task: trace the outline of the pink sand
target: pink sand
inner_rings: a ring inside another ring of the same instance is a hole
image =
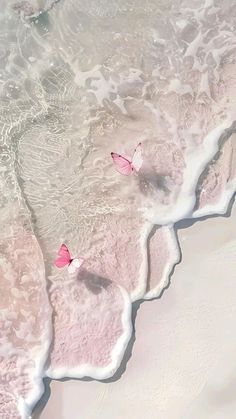
[[[168,285],[170,274],[175,265],[180,259],[180,252],[176,235],[173,228],[169,227],[154,226],[149,238],[147,250],[148,254],[149,270],[148,268],[147,285],[145,299],[158,297],[161,293],[164,287]]]
[[[146,264],[146,243],[142,240],[143,220],[135,211],[129,211],[91,217],[89,224],[84,223],[80,225],[80,229],[76,238],[78,245],[78,251],[86,260],[86,268],[91,272],[99,276],[104,277],[124,287],[132,297],[136,295],[142,297],[145,291],[145,282],[142,272],[142,265]]]
[[[41,252],[35,237],[25,231],[19,235],[9,237],[0,243],[1,253],[0,279],[1,295],[1,315],[0,324],[1,328],[0,339],[1,343],[0,354],[0,368],[1,372],[0,391],[0,419],[17,419],[21,417],[19,410],[19,400],[28,403],[29,407],[38,400],[42,391],[42,380],[41,375],[44,362],[46,358],[51,336],[50,329],[51,310],[49,306],[45,285],[44,265]]]
[[[236,176],[236,137],[234,133],[224,144],[221,148],[216,158],[213,162],[210,163],[198,185],[197,193],[198,197],[197,205],[195,209],[201,209],[205,206],[211,205],[215,205],[219,202],[226,192],[227,187],[231,181],[235,180]]]
[[[66,272],[54,282],[50,288],[50,299],[53,309],[54,340],[51,350],[49,368],[46,375],[54,378],[90,376],[96,378],[106,378],[112,375],[118,367],[131,333],[130,317],[131,311],[131,304],[127,293],[107,278],[93,274],[82,268],[77,277],[70,278]]]
[[[48,374],[55,377],[92,375],[108,376],[114,373],[119,364],[130,335],[130,302],[127,291],[133,300],[147,296],[146,291],[158,294],[168,281],[168,274],[177,260],[175,237],[171,245],[163,228],[158,228],[149,243],[148,252],[144,245],[155,216],[169,214],[171,207],[175,207],[182,192],[185,172],[190,155],[202,149],[204,137],[225,121],[235,120],[235,99],[236,83],[234,57],[235,34],[231,28],[234,23],[230,5],[212,10],[207,0],[204,7],[190,7],[185,1],[181,12],[188,21],[179,20],[180,12],[179,4],[162,2],[157,14],[155,2],[143,10],[143,6],[127,14],[127,5],[121,5],[120,13],[115,13],[110,33],[106,17],[91,15],[87,1],[71,5],[67,2],[58,2],[58,8],[50,13],[50,30],[45,27],[45,37],[41,34],[37,25],[26,26],[15,12],[10,16],[9,37],[3,54],[7,71],[12,71],[17,82],[13,90],[4,79],[4,133],[13,134],[14,148],[9,155],[18,159],[11,167],[13,172],[17,168],[23,194],[35,217],[34,227],[45,257],[47,276],[51,280],[50,295],[53,311],[54,338]],[[30,393],[33,383],[27,381],[36,367],[28,365],[28,359],[33,363],[32,347],[42,348],[43,326],[48,325],[50,317],[45,293],[41,296],[41,286],[44,280],[43,264],[31,261],[38,258],[39,248],[21,241],[12,243],[4,262],[3,290],[11,258],[16,258],[8,276],[15,280],[20,274],[17,267],[22,265],[34,286],[26,289],[26,303],[22,295],[22,287],[9,287],[6,298],[10,295],[13,302],[23,300],[26,310],[22,314],[17,303],[10,315],[14,317],[15,311],[24,317],[20,331],[12,330],[10,338],[15,349],[22,344],[26,354],[21,358],[26,365],[26,378],[19,378],[20,386],[19,394]],[[111,151],[129,154],[140,140],[144,144],[144,164],[139,176],[124,178],[115,172],[110,156]],[[74,255],[79,254],[87,259],[87,273],[82,271],[77,279],[69,278],[66,270],[61,273],[52,267],[56,251],[63,241],[67,241]],[[222,193],[230,175],[224,175],[229,159],[228,152],[210,173],[205,185],[213,201]],[[37,15],[38,8],[33,7],[27,2],[14,2],[24,17]],[[31,335],[37,334],[38,341],[28,342],[28,331],[34,327]],[[210,200],[201,194],[200,205],[202,209]],[[17,256],[23,245],[26,249],[23,259],[18,261]],[[10,367],[4,357],[3,373]],[[13,371],[20,375],[13,358]],[[143,235],[143,225],[147,220],[149,225]],[[10,317],[9,321],[18,326],[18,320]],[[40,276],[38,290],[33,282]],[[4,189],[13,188],[10,180]],[[10,395],[6,390],[5,403]],[[26,381],[23,391],[21,380]],[[113,23],[118,32],[113,32]],[[194,173],[194,165],[189,170]]]

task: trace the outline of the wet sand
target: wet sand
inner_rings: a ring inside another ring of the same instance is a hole
[[[178,224],[178,235],[182,251],[182,262],[176,267],[171,279],[171,285],[160,298],[134,307],[135,327],[136,332],[126,353],[125,360],[117,374],[107,382],[71,380],[57,381],[46,382],[45,402],[51,390],[51,394],[44,409],[42,400],[32,419],[80,419],[118,419],[122,418],[131,419],[184,419],[235,418],[236,348],[235,326],[236,318],[236,284],[235,280],[236,266],[236,239],[235,235],[236,207],[233,207],[231,217],[216,217],[194,222],[183,221]]]

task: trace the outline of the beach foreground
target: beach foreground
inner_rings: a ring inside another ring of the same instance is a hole
[[[230,218],[218,217],[195,223],[187,228],[188,222],[179,223],[178,235],[182,250],[182,263],[176,267],[171,284],[160,299],[147,303],[142,303],[138,309],[135,324],[135,335],[117,375],[107,383],[70,380],[63,382],[50,382],[51,395],[41,415],[42,405],[38,407],[33,418],[48,419],[55,417],[59,419],[83,418],[90,419],[119,419],[123,417],[130,419],[154,419],[158,418],[167,419],[198,419],[221,418],[234,419],[236,406],[235,395],[236,338],[234,333],[236,317],[236,286],[235,282],[236,260],[236,242],[234,229],[236,218],[235,207]],[[49,383],[45,382],[47,390],[45,397],[49,394]]]

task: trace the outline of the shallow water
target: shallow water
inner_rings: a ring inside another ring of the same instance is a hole
[[[17,404],[20,396],[22,417],[27,417],[28,411],[35,402],[42,388],[40,382],[43,368],[49,376],[59,378],[66,376],[105,378],[112,375],[120,363],[131,332],[131,301],[159,296],[166,285],[172,268],[179,260],[179,247],[172,228],[174,223],[182,219],[225,211],[236,186],[234,120],[236,24],[236,6],[212,0],[172,1],[117,1],[34,1],[3,2],[0,19],[1,59],[0,89],[1,109],[1,218],[2,240],[8,244],[8,254],[15,255],[11,265],[17,279],[21,279],[26,265],[30,276],[41,275],[37,303],[46,309],[37,319],[45,325],[47,332],[41,330],[38,339],[47,346],[42,354],[39,350],[40,371],[33,361],[31,365],[39,381],[34,398],[17,389],[13,402]],[[144,162],[138,175],[122,176],[114,170],[109,152],[114,151],[130,156],[140,140],[143,146]],[[87,259],[78,276],[71,278],[65,269],[61,274],[52,264],[61,242],[67,242],[73,255],[79,254]],[[11,278],[3,261],[2,287],[8,280],[13,303],[30,294],[27,284],[17,285],[15,295],[11,290]],[[15,256],[25,242],[28,258],[19,261]],[[44,259],[36,269],[35,262],[42,250]],[[3,313],[3,323],[10,321],[11,311]],[[48,361],[43,367],[50,342],[52,347]],[[24,338],[24,352],[29,353],[28,340]],[[105,349],[96,344],[98,337],[105,343]],[[31,251],[27,251],[27,240],[32,240]],[[2,362],[8,362],[5,347]],[[14,367],[14,371],[21,377],[21,370]],[[46,283],[51,306],[46,293]],[[36,327],[31,320],[30,328]],[[90,356],[84,357],[83,350]]]

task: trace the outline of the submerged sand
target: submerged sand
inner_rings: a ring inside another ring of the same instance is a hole
[[[179,223],[177,232],[182,252],[182,262],[176,267],[170,286],[160,299],[147,303],[142,303],[138,309],[135,321],[135,335],[119,372],[109,383],[76,381],[50,382],[51,395],[43,411],[39,407],[34,418],[49,419],[55,416],[59,419],[82,418],[96,419],[100,416],[105,419],[135,418],[140,419],[177,419],[181,418],[208,419],[214,417],[214,419],[234,419],[236,406],[235,393],[236,338],[234,333],[236,318],[236,290],[235,281],[236,261],[235,257],[236,249],[235,231],[236,213],[235,207],[230,218],[219,217],[193,223]],[[48,381],[46,399],[49,393]]]
[[[4,295],[1,304],[1,392],[0,415],[27,418],[43,391],[43,377],[109,379],[118,370],[130,338],[133,325],[131,319],[132,303],[160,296],[167,285],[174,267],[180,260],[181,245],[176,236],[175,224],[181,220],[225,213],[236,187],[235,142],[235,7],[226,2],[222,8],[217,1],[195,1],[190,5],[184,1],[143,4],[137,1],[135,6],[122,0],[115,4],[100,3],[36,1],[30,3],[26,1],[3,2],[0,30],[2,42],[1,92],[2,130],[0,183],[2,203],[0,210],[2,239],[0,284]],[[129,177],[122,176],[115,171],[110,155],[112,150],[129,156],[141,140],[144,158],[140,172]],[[56,252],[63,241],[68,245],[73,255],[79,254],[86,259],[82,269],[73,276],[65,269],[60,271],[53,264]],[[161,390],[167,389],[173,367],[178,360],[174,353]],[[126,394],[130,409],[137,398],[128,387]],[[198,275],[205,275],[204,264],[194,252],[199,264]],[[146,388],[155,400],[155,388],[147,384]],[[162,365],[159,359],[157,373],[161,378]],[[174,348],[174,328],[171,340]],[[147,336],[142,325],[144,341]]]

